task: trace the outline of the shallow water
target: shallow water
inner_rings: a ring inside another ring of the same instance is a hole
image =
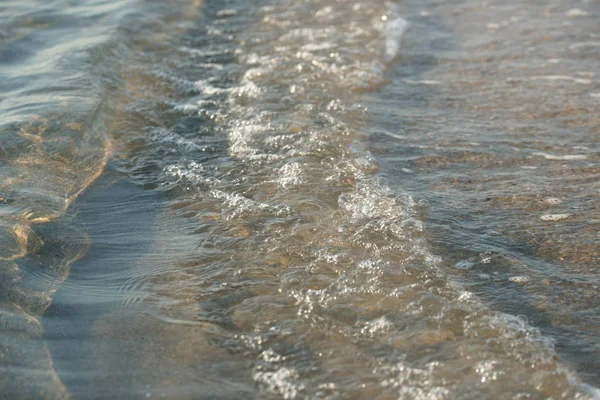
[[[1,366],[0,394],[25,398],[171,398],[476,399],[599,398],[600,312],[598,308],[598,118],[594,112],[600,100],[599,5],[591,1],[402,1],[316,0],[254,1],[92,1],[6,2],[0,8],[1,71],[2,229]]]

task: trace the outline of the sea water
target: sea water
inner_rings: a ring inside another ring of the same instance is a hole
[[[0,393],[7,398],[374,399],[592,399],[600,397],[599,232],[599,137],[600,9],[594,1],[453,1],[270,0],[65,1],[4,2],[0,7],[0,204],[0,322]]]

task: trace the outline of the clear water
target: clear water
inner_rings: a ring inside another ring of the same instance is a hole
[[[594,1],[372,1],[348,0],[218,1],[9,1],[0,5],[1,210],[0,393],[8,398],[379,399],[600,399],[600,357],[598,173],[600,7]]]

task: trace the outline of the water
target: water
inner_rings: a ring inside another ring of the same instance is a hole
[[[1,208],[1,279],[0,393],[9,398],[90,398],[476,399],[599,398],[598,223],[598,119],[595,112],[600,97],[598,4],[592,1],[484,2],[317,0],[253,1],[90,1],[6,2],[0,7]]]

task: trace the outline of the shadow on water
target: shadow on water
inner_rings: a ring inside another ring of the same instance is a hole
[[[110,385],[102,388],[97,385],[103,374],[123,374],[125,371],[100,370],[96,364],[96,357],[100,344],[94,339],[92,328],[97,320],[118,308],[133,308],[142,296],[141,288],[135,286],[139,279],[135,274],[141,272],[135,269],[136,262],[148,253],[153,239],[152,232],[160,198],[155,192],[146,191],[108,170],[97,183],[85,193],[71,211],[73,226],[88,233],[91,244],[86,256],[72,265],[70,275],[54,295],[52,304],[41,319],[45,329],[45,338],[49,345],[55,365],[64,383],[75,398],[86,397],[103,398],[102,393],[110,389]],[[107,394],[107,399],[114,394]]]
[[[187,156],[200,163],[219,156],[221,149],[220,139],[207,137],[203,148],[194,144],[197,137],[211,131],[211,119],[202,115],[192,116],[182,112],[165,112],[166,105],[175,100],[177,90],[187,91],[169,80],[171,70],[158,77],[165,69],[161,53],[167,58],[184,39],[201,41],[204,31],[198,9],[200,1],[183,2],[192,9],[182,17],[179,12],[187,9],[166,10],[150,1],[160,18],[152,19],[145,14],[120,29],[124,37],[123,49],[116,49],[113,58],[123,52],[132,59],[127,62],[118,60],[121,75],[115,85],[114,97],[108,100],[118,105],[111,123],[111,134],[116,143],[115,157],[97,184],[83,195],[73,211],[73,224],[90,234],[91,247],[85,258],[74,264],[70,276],[53,297],[53,302],[43,319],[46,335],[58,373],[74,398],[122,399],[164,396],[172,398],[253,398],[252,385],[237,384],[247,378],[246,359],[238,360],[212,343],[210,337],[220,324],[195,320],[187,323],[157,317],[157,307],[177,309],[177,301],[165,305],[155,292],[162,289],[167,295],[177,296],[181,289],[176,279],[171,280],[170,275],[185,274],[172,265],[179,251],[188,252],[195,248],[181,232],[168,231],[171,224],[160,219],[175,194],[161,188],[164,166],[182,159],[171,147],[175,144],[166,137],[156,143],[152,133],[173,131],[173,136],[189,136],[191,151]],[[203,303],[203,314],[210,316],[228,305],[216,298]],[[219,150],[206,151],[204,147]]]
[[[443,258],[443,268],[455,285],[477,295],[490,309],[515,316],[538,329],[547,337],[561,359],[576,371],[583,381],[596,386],[600,385],[600,350],[597,337],[597,313],[589,310],[569,315],[572,304],[581,301],[592,304],[590,299],[598,299],[593,288],[577,290],[578,278],[562,268],[564,263],[549,249],[532,242],[528,231],[535,229],[519,212],[503,204],[490,190],[488,194],[471,182],[469,169],[463,166],[472,164],[471,171],[476,170],[479,159],[463,156],[471,151],[462,149],[461,129],[472,131],[473,114],[460,114],[453,105],[464,96],[459,85],[452,89],[440,90],[438,85],[452,86],[453,82],[437,82],[436,77],[444,78],[448,68],[461,68],[463,45],[447,20],[428,13],[426,3],[404,2],[402,10],[412,26],[404,41],[404,49],[395,69],[389,73],[389,86],[365,101],[377,122],[371,133],[370,151],[381,161],[382,175],[394,186],[427,202],[423,215],[432,251]],[[494,122],[490,115],[482,115],[479,126],[502,126],[502,119]],[[468,137],[475,142],[487,133],[483,130]],[[520,164],[543,165],[541,161],[527,159]],[[456,189],[443,184],[448,181],[464,184]],[[442,131],[449,132],[449,136],[431,137]],[[482,151],[484,157],[495,150],[491,147]],[[486,104],[502,110],[506,104]],[[581,277],[581,282],[591,279],[589,274]],[[511,164],[503,167],[512,174]],[[490,164],[497,158],[492,153]],[[496,207],[486,207],[495,202]],[[521,179],[527,181],[524,173]]]
[[[156,248],[157,232],[161,232],[157,218],[162,211],[167,197],[164,193],[144,189],[138,184],[109,169],[102,179],[82,197],[74,211],[73,224],[89,233],[91,245],[85,257],[73,264],[71,274],[53,297],[52,305],[43,316],[45,334],[58,374],[74,399],[123,399],[156,397],[202,399],[252,398],[253,394],[241,385],[237,387],[240,378],[237,371],[245,375],[245,360],[239,361],[210,341],[210,335],[214,330],[213,324],[200,322],[185,324],[157,319],[152,299],[152,286],[146,290],[146,280],[151,285],[157,273],[168,270],[172,255],[161,254],[164,249]],[[214,298],[213,303],[218,306],[220,299]],[[210,313],[210,306],[205,305],[205,312]],[[172,284],[168,290],[176,291]]]

